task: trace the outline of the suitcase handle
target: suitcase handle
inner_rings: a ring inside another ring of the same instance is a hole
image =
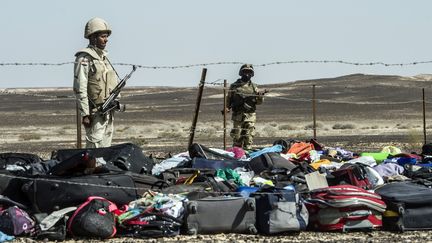
[[[369,210],[356,210],[358,211],[346,212],[344,214],[344,218],[351,219],[359,218],[364,217],[366,217],[372,215],[372,212]]]
[[[342,229],[342,232],[346,232],[350,230],[354,230],[361,229],[363,230],[368,229],[373,229],[377,226],[375,226],[370,222],[371,221],[365,220],[355,225],[344,225]]]

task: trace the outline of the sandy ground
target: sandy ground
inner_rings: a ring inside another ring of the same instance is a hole
[[[317,232],[303,232],[291,234],[275,236],[248,235],[240,234],[226,234],[204,235],[190,236],[182,235],[168,238],[150,239],[122,238],[115,238],[107,240],[103,240],[103,242],[118,243],[147,242],[356,242],[367,243],[374,242],[378,243],[385,242],[432,242],[431,238],[432,233],[419,231],[400,233],[394,233],[382,231],[376,231],[372,232],[361,232],[339,233]],[[102,242],[101,240],[82,239],[64,241],[67,243],[76,242]],[[24,243],[37,242],[27,238],[19,238],[11,242],[20,242]]]

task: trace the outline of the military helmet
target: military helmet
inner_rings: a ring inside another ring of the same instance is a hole
[[[242,76],[243,72],[243,71],[248,70],[250,70],[252,73],[252,77],[254,74],[254,69],[252,65],[253,64],[243,64],[240,69],[239,71],[239,75]]]
[[[86,23],[85,29],[84,36],[88,40],[90,36],[95,33],[103,31],[108,33],[109,36],[111,33],[112,32],[110,27],[105,20],[104,20],[100,18],[96,17],[91,19]]]

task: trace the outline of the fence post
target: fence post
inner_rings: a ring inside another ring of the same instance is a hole
[[[426,117],[425,100],[425,90],[426,89],[422,88],[422,100],[423,106],[422,104],[423,112],[423,130],[424,140],[424,144],[428,143],[427,142],[426,127]]]
[[[77,145],[76,145],[78,149],[81,149],[82,147],[82,142],[81,125],[81,119],[79,107],[78,100],[76,103],[76,116],[77,134]]]
[[[203,68],[201,78],[199,85],[198,95],[197,98],[194,116],[193,118],[192,125],[190,131],[190,136],[187,150],[192,145],[194,138],[195,131],[199,113],[202,96],[203,91],[204,87],[207,69],[205,68]]]
[[[226,149],[226,117],[227,113],[226,109],[227,105],[226,102],[227,102],[226,98],[227,94],[227,81],[225,78],[224,82],[224,86],[223,91],[224,89],[223,96],[223,130],[223,147],[225,151]]]
[[[315,83],[312,87],[312,105],[313,121],[313,138],[316,139],[316,104],[315,87]]]

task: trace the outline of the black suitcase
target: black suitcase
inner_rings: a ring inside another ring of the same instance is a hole
[[[187,234],[230,233],[249,233],[256,234],[257,230],[255,226],[256,219],[255,210],[255,198],[231,197],[221,197],[209,197],[197,200],[189,201],[186,206],[187,212],[185,223]]]
[[[50,212],[71,206],[76,206],[84,202],[90,196],[99,196],[107,199],[120,206],[137,199],[145,191],[149,189],[158,189],[164,186],[163,182],[152,176],[126,173],[99,174],[71,177],[45,177],[33,178],[23,186],[23,190],[31,203],[32,207],[35,212]]]
[[[432,229],[432,189],[423,185],[410,182],[399,182],[387,184],[377,189],[375,192],[381,196],[383,200],[387,205],[387,209],[383,214],[383,227],[388,230],[395,231],[424,230]]]
[[[14,201],[18,202],[28,207],[30,207],[31,204],[26,195],[21,189],[24,184],[29,181],[24,177],[15,175],[5,170],[0,170],[0,194],[9,198]]]
[[[31,205],[25,194],[21,190],[21,188],[25,182],[27,182],[25,177],[29,172],[29,165],[39,163],[43,161],[38,155],[26,153],[0,153],[0,194],[27,206]],[[9,165],[15,165],[24,168],[26,165],[25,171],[17,171],[13,173],[5,169]]]
[[[131,143],[125,143],[123,144],[115,145],[110,147],[85,149],[66,149],[54,151],[52,153],[51,158],[59,161],[63,161],[68,159],[81,153],[87,151],[90,156],[97,158],[102,157],[106,162],[119,168],[125,171],[129,171],[134,173],[145,174],[150,174],[154,164],[154,160],[146,156],[145,156],[141,148]]]
[[[0,170],[5,170],[7,165],[22,165],[20,166],[29,165],[35,163],[41,162],[43,161],[38,155],[26,153],[0,153]]]

